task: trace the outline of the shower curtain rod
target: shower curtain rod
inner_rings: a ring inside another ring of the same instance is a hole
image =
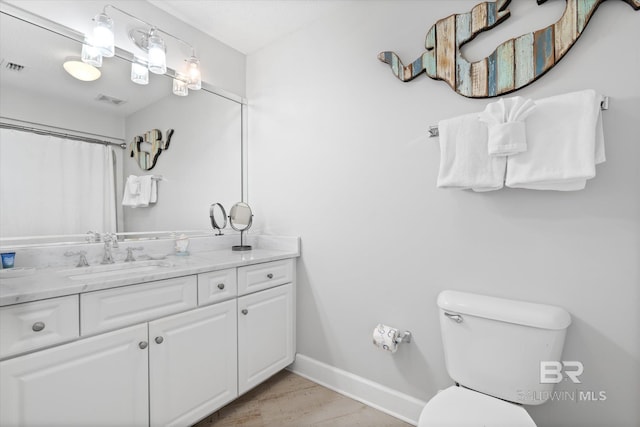
[[[0,122],[0,128],[3,128],[21,131],[29,132],[41,135],[48,135],[83,142],[105,145],[117,146],[125,150],[127,146],[124,142],[119,143],[93,138],[74,135],[56,131],[32,127],[20,125],[4,122]],[[19,120],[2,117],[2,119]],[[23,121],[24,122],[38,125],[35,123]],[[64,129],[63,127],[58,129]]]

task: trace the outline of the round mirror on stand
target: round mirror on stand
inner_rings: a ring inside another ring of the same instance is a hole
[[[221,231],[222,229],[226,228],[227,224],[227,219],[226,212],[223,206],[219,203],[215,203],[210,206],[210,215],[211,223],[212,227],[216,230],[216,235],[224,235]]]
[[[244,251],[251,250],[252,246],[244,244],[243,233],[251,227],[253,215],[250,206],[243,202],[238,202],[231,207],[229,218],[230,226],[235,230],[240,232],[241,240],[240,245],[232,246],[232,251]]]

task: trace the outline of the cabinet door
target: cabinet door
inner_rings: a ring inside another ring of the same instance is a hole
[[[238,385],[240,394],[249,390],[293,362],[294,354],[294,323],[293,284],[284,285],[238,298]]]
[[[157,320],[149,323],[150,358],[150,408],[151,426],[180,425],[191,425],[235,398],[237,393],[236,299]]]
[[[146,324],[135,326],[0,362],[0,425],[5,426],[85,426],[96,425],[143,426],[148,425],[148,371],[147,328]]]

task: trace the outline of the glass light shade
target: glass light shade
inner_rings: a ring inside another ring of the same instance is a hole
[[[93,45],[98,49],[103,57],[113,57],[115,52],[115,40],[113,28],[113,20],[103,12],[94,17],[95,25],[93,29],[92,36]]]
[[[176,73],[176,77],[173,80],[173,94],[180,96],[188,96],[188,79],[185,75],[180,73]]]
[[[164,42],[161,37],[156,34],[152,31],[149,36],[148,41],[148,70],[156,74],[165,74],[167,69],[166,64],[166,51]]]
[[[149,70],[144,62],[138,57],[134,57],[131,68],[131,80],[135,83],[142,85],[145,85],[149,83]]]
[[[85,42],[82,47],[82,51],[81,56],[82,61],[88,64],[98,68],[102,66],[102,56],[97,48],[93,46],[91,40],[85,37]]]
[[[187,64],[188,88],[193,90],[197,90],[201,89],[201,73],[199,64],[199,60],[193,56],[186,60]]]
[[[82,62],[80,58],[69,58],[64,62],[63,66],[66,71],[75,78],[82,81],[93,81],[98,79],[102,75],[99,69],[89,64]]]

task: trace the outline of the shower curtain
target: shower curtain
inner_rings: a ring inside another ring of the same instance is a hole
[[[90,230],[98,232],[116,232],[116,217],[114,159],[112,148],[108,146],[7,129],[0,129],[0,237],[35,236],[70,234],[83,234]]]

